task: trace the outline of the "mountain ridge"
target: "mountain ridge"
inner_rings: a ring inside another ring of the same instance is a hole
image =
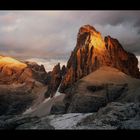
[[[108,66],[116,68],[129,75],[136,78],[140,78],[140,73],[138,67],[138,61],[135,55],[124,50],[122,46],[117,39],[111,38],[113,37],[108,36],[103,39],[100,33],[93,27],[89,25],[83,25],[79,30],[77,37],[77,41],[76,46],[72,52],[67,64],[67,72],[62,81],[62,84],[60,88],[60,92],[65,92],[65,90],[78,80],[92,72],[102,66]]]

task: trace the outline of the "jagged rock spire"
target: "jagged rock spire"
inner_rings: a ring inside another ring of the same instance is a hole
[[[76,46],[71,54],[69,61],[68,59],[67,68],[67,72],[62,82],[60,89],[61,92],[65,92],[65,90],[81,78],[96,70],[102,66],[108,66],[116,68],[129,75],[136,78],[140,78],[140,75],[138,67],[138,61],[135,55],[124,50],[122,46],[117,39],[111,38],[113,37],[108,36],[104,38],[101,35],[95,28],[89,25],[83,25],[79,30],[77,37],[77,41]]]

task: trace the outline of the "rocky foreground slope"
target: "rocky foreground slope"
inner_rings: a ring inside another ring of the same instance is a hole
[[[64,101],[67,107],[67,112],[75,112],[73,113],[79,112],[83,113],[90,112],[94,112],[98,111],[99,108],[105,106],[110,102],[114,101],[125,102],[140,102],[140,95],[139,93],[140,89],[139,84],[140,86],[140,80],[135,78],[133,78],[125,74],[117,69],[109,67],[102,67],[76,82],[69,90],[69,94],[66,94],[66,97]]]
[[[57,102],[52,102],[55,107],[52,107],[53,111],[49,115],[45,115],[48,107],[49,107],[47,103],[43,103],[38,109],[38,111],[23,115],[13,116],[0,116],[0,128],[3,129],[140,129],[140,102],[139,104],[140,98],[140,80],[129,76],[114,68],[106,67],[101,67],[100,69],[83,78],[75,84],[75,88],[73,90],[71,97],[66,96]],[[68,101],[70,106],[63,106],[68,105]]]

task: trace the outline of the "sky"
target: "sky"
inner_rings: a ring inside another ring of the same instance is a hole
[[[63,64],[66,64],[71,52],[74,48],[76,44],[77,36],[78,31],[80,27],[86,24],[89,24],[95,27],[101,33],[103,37],[109,35],[114,38],[117,38],[124,48],[128,51],[132,52],[137,55],[140,61],[140,18],[140,11],[0,11],[0,55],[6,55],[18,58],[20,59],[36,61],[40,63],[44,64],[47,70],[51,70],[53,65],[59,62]]]

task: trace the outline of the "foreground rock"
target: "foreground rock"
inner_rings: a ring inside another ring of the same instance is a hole
[[[62,81],[61,87],[60,88],[60,92],[66,93],[67,91],[66,90],[67,88],[72,86],[75,82],[87,75],[96,70],[102,66],[108,66],[113,67],[118,69],[126,74],[136,78],[140,78],[140,73],[138,67],[138,61],[135,55],[124,50],[122,46],[117,39],[111,38],[113,37],[108,36],[103,39],[103,38],[99,32],[93,27],[89,25],[85,25],[80,28],[77,37],[77,43],[75,48],[73,51],[67,64],[67,72]]]
[[[47,119],[44,121],[40,119],[42,118],[34,117],[26,116],[22,116],[18,115],[20,116],[1,116],[0,119],[0,129],[23,129],[21,130],[26,129],[54,129],[49,123]]]
[[[77,125],[77,129],[140,129],[140,104],[128,103],[125,104],[116,102],[112,102],[105,107],[100,109],[97,113],[91,115],[85,118]]]
[[[1,116],[0,120],[0,128],[3,129],[92,129],[96,130],[101,129],[101,130],[105,129],[109,130],[110,129],[140,129],[140,104],[130,103],[125,103],[111,102],[113,103],[109,103],[106,107],[101,108],[97,113],[72,113],[57,115],[52,115],[41,117],[20,116]]]
[[[77,82],[70,88],[67,89],[67,93],[64,102],[67,109],[66,113],[83,113],[94,112],[98,111],[101,107],[105,106],[110,102],[114,101],[125,102],[139,102],[140,96],[140,89],[139,84],[140,86],[140,80],[138,79],[133,78],[123,73],[117,69],[109,67],[102,67],[85,77],[81,79]]]

